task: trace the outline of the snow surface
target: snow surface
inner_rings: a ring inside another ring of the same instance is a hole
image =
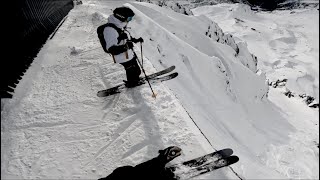
[[[259,60],[259,68],[266,73],[268,78],[271,82],[280,79],[288,79],[286,86],[289,90],[299,94],[306,94],[315,97],[316,101],[319,102],[319,37],[319,11],[315,8],[305,9],[287,10],[268,12],[255,12],[251,11],[249,6],[243,5],[222,4],[214,6],[205,6],[194,9],[193,12],[196,15],[205,15],[217,23],[224,31],[232,34],[247,42],[249,50],[257,56]]]
[[[304,178],[319,179],[319,158],[318,154],[319,150],[314,148],[314,144],[319,145],[319,116],[318,112],[308,108],[299,95],[308,95],[315,98],[315,103],[319,103],[319,12],[317,8],[313,8],[289,10],[285,10],[269,12],[252,12],[248,6],[239,4],[221,4],[213,6],[204,6],[191,10],[197,16],[204,15],[214,21],[222,28],[224,32],[230,33],[239,38],[235,41],[245,41],[250,51],[258,57],[258,68],[266,73],[267,78],[269,82],[275,82],[278,80],[288,79],[286,83],[278,88],[270,88],[269,99],[285,113],[286,118],[296,128],[297,132],[290,135],[291,139],[289,145],[270,148],[277,152],[268,154],[275,157],[271,159],[269,158],[265,159],[269,167],[278,167],[278,171],[282,172],[291,178]],[[283,96],[284,92],[292,91],[295,97],[290,99]],[[308,157],[299,154],[311,153],[312,156]],[[309,163],[314,161],[314,165]],[[286,163],[290,163],[289,167]],[[312,157],[314,154],[316,158]]]
[[[82,5],[76,6],[69,14],[66,20],[54,37],[46,43],[16,89],[13,98],[1,105],[1,176],[5,179],[28,179],[32,178],[49,179],[91,179],[103,177],[109,174],[117,167],[125,165],[134,165],[156,156],[158,150],[171,145],[177,145],[183,149],[183,154],[171,163],[176,163],[206,154],[218,149],[232,148],[241,161],[233,165],[201,176],[199,178],[232,179],[239,179],[236,174],[244,179],[297,178],[319,179],[319,150],[316,145],[319,141],[318,121],[319,121],[318,109],[310,109],[301,99],[285,97],[280,89],[269,88],[266,78],[272,78],[272,70],[267,68],[261,69],[267,72],[267,76],[261,71],[257,72],[257,63],[252,52],[263,62],[268,62],[269,54],[265,53],[282,44],[276,41],[273,45],[260,47],[262,40],[255,44],[248,43],[248,51],[246,43],[222,32],[227,31],[238,36],[234,31],[223,29],[229,26],[213,18],[218,11],[244,17],[261,26],[268,22],[261,22],[260,16],[248,11],[246,7],[237,5],[226,5],[207,7],[194,10],[195,14],[204,13],[199,16],[186,16],[151,4],[130,2],[125,5],[133,9],[136,15],[130,26],[133,37],[144,37],[143,53],[144,64],[147,74],[175,65],[179,76],[173,80],[152,85],[158,96],[153,100],[148,86],[141,86],[110,97],[100,98],[96,96],[97,91],[114,86],[126,78],[122,65],[112,63],[112,58],[103,52],[96,35],[96,28],[104,23],[115,7],[122,5],[125,1],[85,1]],[[302,58],[303,66],[316,83],[319,70],[311,66],[317,63]],[[310,54],[305,55],[300,48],[293,45],[284,47],[300,56],[313,56],[319,49],[313,48]],[[271,39],[275,37],[286,41],[289,33],[276,34],[271,31],[262,35]],[[303,36],[307,38],[314,44],[319,35],[311,30]],[[235,17],[226,15],[224,20],[231,22]],[[237,8],[237,13],[229,12],[230,8]],[[136,50],[140,58],[140,47],[136,46]],[[270,56],[281,56],[273,51]],[[272,19],[278,16],[270,15]]]

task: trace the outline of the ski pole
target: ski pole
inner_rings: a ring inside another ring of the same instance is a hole
[[[141,54],[142,65],[142,67],[144,63],[143,62],[143,55],[142,46],[142,42],[140,42]]]
[[[149,86],[151,90],[153,95],[151,96],[155,98],[156,98],[156,94],[152,88],[151,83],[150,85],[149,79],[146,74],[142,64],[141,64],[138,58],[138,57],[132,47],[131,49],[136,57],[139,64],[145,76],[146,80],[147,81]],[[142,42],[140,42],[141,44],[141,53],[142,63],[143,63],[142,47]],[[130,39],[130,40],[134,37],[132,37],[130,32],[126,30],[125,31],[129,33]]]
[[[148,83],[153,95],[151,96],[154,98],[156,98],[156,94],[152,88],[151,84],[150,84],[148,76],[147,76],[145,71],[138,58],[134,50],[132,49],[134,48],[131,49],[136,57],[139,64],[145,76],[146,80]]]
[[[140,65],[143,72],[148,83],[153,95],[151,96],[154,98],[156,98],[156,94],[152,88],[151,83],[150,85],[149,79],[145,72],[145,71],[138,58],[137,59],[137,60],[139,64]],[[134,54],[136,54],[135,52]]]

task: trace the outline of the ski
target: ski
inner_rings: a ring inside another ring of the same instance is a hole
[[[125,86],[125,83],[124,83],[122,84],[121,84],[112,88],[111,88],[104,90],[99,91],[97,94],[98,97],[104,97],[116,94],[121,92],[128,87]],[[178,76],[178,73],[176,72],[160,77],[156,77],[162,75],[161,73],[160,75],[158,71],[158,75],[151,74],[150,76],[153,78],[149,79],[150,83],[152,84],[154,83],[166,81],[174,78]],[[141,79],[138,85],[134,87],[136,87],[142,85],[146,83],[146,78],[141,78]],[[172,68],[171,72],[173,70]],[[134,88],[133,86],[132,88]]]
[[[239,160],[238,156],[231,156],[227,157],[224,157],[222,158],[209,163],[204,164],[196,167],[188,167],[190,166],[177,168],[173,172],[176,179],[188,179],[193,178],[200,175],[225,167],[235,163],[239,161]]]
[[[233,150],[229,148],[227,148],[208,154],[204,155],[194,159],[177,164],[171,165],[170,167],[171,169],[176,168],[182,166],[196,167],[201,165],[205,163],[211,162],[219,159],[231,156],[233,154]]]
[[[116,92],[117,90],[122,88],[125,84],[124,82],[122,83],[121,83],[111,88],[99,91],[98,90],[97,96],[99,97],[103,97],[107,96],[104,94],[110,94],[108,93]],[[157,77],[168,73],[174,70],[175,68],[175,66],[171,66],[161,71],[148,75],[147,76],[147,77],[149,80]],[[141,82],[146,80],[146,77],[140,77]]]

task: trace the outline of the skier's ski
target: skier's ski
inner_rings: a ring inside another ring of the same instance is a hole
[[[171,169],[176,168],[182,166],[196,167],[201,165],[207,163],[223,158],[231,156],[233,154],[233,150],[229,148],[227,148],[208,154],[204,155],[194,159],[177,164],[175,164],[170,166]]]
[[[152,79],[159,76],[166,74],[174,70],[175,68],[175,66],[171,66],[165,69],[149,75],[147,75],[148,79]],[[144,77],[140,77],[141,80],[145,80],[146,79],[145,76]]]
[[[103,94],[107,93],[108,94],[110,92],[115,92],[120,88],[125,85],[124,81],[123,83],[121,83],[111,88],[99,91],[97,94],[98,97],[104,97],[107,96]],[[175,66],[171,66],[161,71],[151,74],[147,76],[149,80],[157,77],[168,73],[174,70],[175,68]],[[146,81],[146,77],[140,77],[140,80],[144,81],[145,79]]]
[[[227,157],[224,157],[215,161],[208,163],[195,167],[186,166],[174,169],[176,170],[172,172],[174,173],[176,179],[189,179],[215,170],[220,168],[228,166],[235,163],[239,161],[239,160],[238,156],[231,156]]]
[[[121,92],[128,87],[125,86],[125,83],[122,84],[109,89],[99,91],[97,94],[98,97],[104,97],[116,94]],[[171,73],[171,74],[160,77],[154,76],[153,74],[149,76],[152,76],[152,79],[149,79],[149,80],[151,84],[153,83],[165,81],[172,79],[178,76],[178,74],[176,71],[175,73]],[[145,78],[141,78],[138,85],[134,87],[136,87],[146,83],[146,79]],[[159,76],[162,74],[158,75]]]

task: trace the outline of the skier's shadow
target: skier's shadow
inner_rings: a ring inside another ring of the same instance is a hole
[[[122,156],[123,159],[133,154],[143,148],[147,146],[148,146],[146,155],[149,156],[145,158],[156,156],[155,155],[155,153],[157,153],[159,149],[164,148],[164,145],[160,135],[159,126],[150,106],[145,102],[143,96],[140,91],[140,90],[137,89],[130,92],[132,98],[134,103],[137,104],[137,108],[141,109],[141,110],[137,112],[137,118],[139,118],[143,124],[144,130],[146,134],[147,138],[135,145],[127,152]]]

